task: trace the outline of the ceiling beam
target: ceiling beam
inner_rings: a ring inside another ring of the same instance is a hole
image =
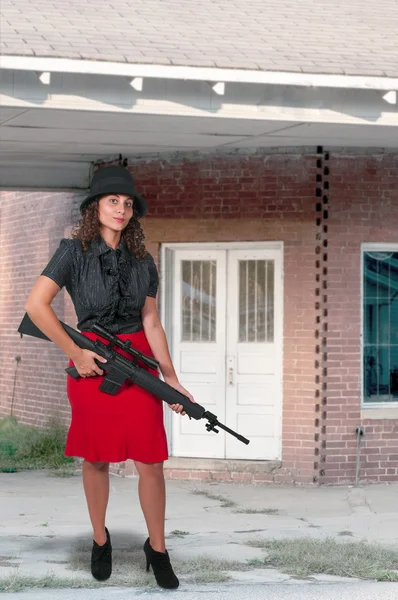
[[[51,189],[55,190],[76,189],[86,189],[89,187],[91,163],[87,162],[81,162],[31,161],[24,161],[7,159],[0,162],[0,173],[1,189]]]

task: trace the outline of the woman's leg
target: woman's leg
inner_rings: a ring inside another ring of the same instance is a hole
[[[92,462],[84,461],[83,466],[83,482],[88,508],[89,514],[93,529],[93,538],[97,544],[101,546],[105,544],[107,540],[105,529],[105,519],[107,506],[109,498],[109,463],[99,462]]]
[[[147,525],[151,547],[158,552],[165,552],[165,507],[166,503],[165,492],[165,484],[163,468],[163,462],[150,464],[134,461],[139,475],[139,497],[142,509]]]

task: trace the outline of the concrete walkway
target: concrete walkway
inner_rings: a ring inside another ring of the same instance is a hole
[[[332,536],[339,540],[364,540],[397,546],[398,516],[398,484],[360,487],[323,487],[253,486],[233,484],[199,484],[195,482],[168,481],[167,532],[167,545],[173,562],[190,561],[192,570],[207,569],[209,563],[220,561],[264,561],[264,550],[245,545],[249,540],[311,537],[318,539]],[[41,577],[50,576],[92,582],[88,566],[92,535],[80,475],[66,478],[51,477],[45,472],[0,474],[0,580],[9,575]],[[113,541],[115,574],[119,564],[131,570],[130,559],[141,573],[143,590],[148,598],[164,592],[153,588],[153,575],[145,574],[142,547],[146,537],[146,530],[138,499],[136,479],[111,477],[111,494],[107,522]],[[302,598],[290,595],[290,585],[300,590],[305,583],[270,568],[241,571],[234,569],[233,562],[225,567],[232,579],[230,584],[220,584],[217,592],[222,599],[221,590],[235,584],[233,597],[237,600],[237,587],[244,594],[245,586],[277,584],[287,590],[277,598]],[[128,598],[123,590],[108,587],[104,596],[97,590],[59,590],[47,596],[41,591],[9,595],[15,598],[81,598],[85,593],[85,598]],[[354,598],[353,583],[326,576],[317,576],[304,586],[329,589],[325,586],[343,583],[351,588],[350,597]],[[393,590],[398,600],[398,584],[376,584],[378,590]],[[193,593],[192,584],[184,583],[186,577],[182,573],[180,591]],[[252,514],[253,510],[276,510],[275,514]],[[371,585],[358,582],[359,587]],[[386,592],[382,599],[391,598]],[[317,595],[326,599],[330,596]]]
[[[398,600],[398,584],[360,582],[360,583],[306,585],[266,584],[249,585],[241,584],[232,586],[221,585],[191,586],[187,589],[167,592],[162,590],[146,591],[128,588],[110,588],[98,590],[33,590],[23,593],[7,593],[1,596],[2,600],[141,600],[143,596],[148,600],[159,600],[160,596],[166,595],[167,599],[200,600]]]

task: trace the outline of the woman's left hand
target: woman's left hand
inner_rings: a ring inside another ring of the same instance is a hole
[[[181,393],[186,396],[194,403],[196,403],[195,402],[192,395],[177,381],[173,380],[169,381],[165,378],[165,382],[172,387]],[[175,412],[184,416],[186,415],[184,408],[181,404],[174,404],[168,406]]]

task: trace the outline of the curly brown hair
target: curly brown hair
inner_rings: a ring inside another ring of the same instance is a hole
[[[99,205],[99,201],[102,196],[97,196],[87,207],[83,212],[81,219],[74,228],[72,232],[72,238],[79,239],[82,244],[83,250],[87,252],[89,243],[97,239],[100,235]],[[130,252],[138,259],[143,258],[147,253],[144,242],[145,236],[140,223],[138,219],[139,215],[137,208],[133,204],[133,215],[125,229],[122,232],[121,237],[125,242]]]

